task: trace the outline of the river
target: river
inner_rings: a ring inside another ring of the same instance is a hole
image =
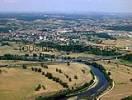
[[[88,97],[92,99],[95,99],[102,91],[106,90],[109,85],[108,81],[103,73],[97,68],[93,66],[90,66],[93,73],[96,77],[98,81],[98,83],[92,88],[80,93],[80,94],[77,95],[78,100],[80,100],[82,98]]]

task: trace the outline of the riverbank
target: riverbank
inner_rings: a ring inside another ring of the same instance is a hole
[[[132,82],[130,80],[132,77],[132,71],[131,67],[126,66],[118,63],[115,63],[115,60],[111,60],[109,64],[108,65],[108,61],[98,61],[98,63],[102,64],[105,68],[106,69],[109,71],[110,71],[112,79],[113,79],[115,84],[113,89],[112,90],[112,91],[107,92],[107,94],[102,96],[101,99],[102,100],[111,100],[111,96],[112,98],[112,100],[120,100],[125,97],[131,95],[132,95],[132,88],[131,90],[132,86]]]

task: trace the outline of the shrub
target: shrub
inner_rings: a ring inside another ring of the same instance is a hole
[[[25,54],[25,57],[29,57],[29,54]]]
[[[64,88],[68,88],[68,84],[67,83],[63,83],[61,84]]]
[[[56,68],[56,72],[58,72],[58,68]]]
[[[32,71],[36,70],[32,67],[32,69],[31,67]]]
[[[110,64],[112,62],[110,60],[106,63]]]
[[[40,67],[44,67],[44,63],[39,64],[42,66]]]
[[[48,72],[46,75],[49,79],[52,79],[53,78],[52,74]]]
[[[131,77],[130,82],[132,82],[132,78]]]
[[[58,80],[60,84],[63,84],[63,81],[59,79],[60,80]]]
[[[27,66],[23,64],[22,67],[23,69],[27,69]]]
[[[56,77],[55,76],[53,80],[55,80],[57,82],[61,81],[60,80],[60,79]]]
[[[38,55],[35,53],[33,53],[33,57],[37,57]]]
[[[69,78],[69,82],[73,81],[71,80],[73,79]]]
[[[76,76],[75,74],[74,79],[78,79],[77,74]]]
[[[38,69],[37,68],[33,69],[36,71],[34,72],[38,72]]]
[[[38,72],[42,72],[42,69],[40,68],[39,67]]]
[[[48,69],[48,65],[44,65],[44,68]]]
[[[60,73],[62,73],[62,70],[60,69],[57,71]]]
[[[46,88],[43,84],[42,87],[44,91]]]
[[[35,89],[35,91],[39,91],[41,88],[41,84],[39,84]]]
[[[73,90],[74,90],[74,87],[70,88]]]
[[[2,71],[0,68],[0,73],[1,75]]]
[[[69,76],[65,74],[66,78],[69,78]]]
[[[81,71],[85,74],[85,70],[82,69]]]
[[[70,66],[70,62],[67,62],[67,66]]]
[[[46,65],[43,63],[41,63],[41,67],[43,68],[47,68],[48,70],[48,65]]]
[[[42,75],[45,75],[45,72],[42,72]]]
[[[111,72],[108,72],[109,77],[111,74]]]

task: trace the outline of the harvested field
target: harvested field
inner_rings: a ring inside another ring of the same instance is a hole
[[[10,100],[24,100],[35,99],[35,97],[41,95],[39,94],[46,95],[50,95],[55,93],[58,91],[65,89],[63,86],[56,82],[50,79],[49,79],[43,75],[42,74],[42,73],[32,71],[31,69],[32,67],[37,68],[42,68],[42,70],[42,71],[52,73],[52,75],[59,78],[63,81],[69,84],[69,88],[73,87],[75,88],[86,82],[89,82],[92,78],[91,74],[90,73],[90,69],[86,68],[85,65],[76,63],[71,63],[68,67],[67,64],[52,64],[46,66],[48,66],[48,70],[47,68],[43,68],[38,64],[37,66],[28,65],[26,70],[21,67],[19,68],[6,68],[4,67],[0,68],[1,71],[0,76],[0,100],[9,100],[10,97]],[[39,84],[45,87],[43,88],[42,88],[37,91],[35,91],[36,88]],[[59,69],[61,69],[62,73],[56,72],[56,68]],[[65,74],[69,76],[67,77],[70,77],[72,81],[68,81],[70,80],[66,78]],[[85,73],[82,72],[82,69],[85,70]],[[77,79],[75,79],[75,74],[77,77]]]

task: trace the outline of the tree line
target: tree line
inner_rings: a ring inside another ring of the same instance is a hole
[[[120,53],[115,50],[117,49],[103,49],[98,47],[92,46],[86,46],[78,44],[63,45],[57,44],[58,43],[48,42],[42,42],[38,44],[35,45],[39,46],[51,48],[56,49],[60,51],[73,52],[78,52],[76,53],[82,52],[86,52],[97,55],[107,56],[111,56],[120,55]]]

